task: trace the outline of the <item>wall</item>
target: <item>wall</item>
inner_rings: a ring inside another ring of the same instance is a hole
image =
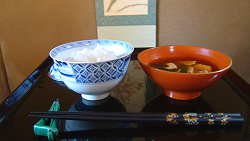
[[[41,1],[31,0],[12,0],[8,1],[4,0],[0,0],[0,40],[4,59],[9,79],[9,83],[12,91],[47,57],[51,49],[56,46],[64,43],[79,40],[80,40],[97,38],[95,15],[95,8],[94,1],[86,0],[76,0],[72,1],[64,0],[45,0]]]
[[[47,57],[50,50],[54,47],[61,44],[72,41],[97,38],[95,14],[95,5],[94,0],[76,0],[72,1],[64,0],[58,0],[54,1],[48,0],[39,1],[31,0],[9,0],[0,0],[0,39],[2,50],[10,85],[12,91]],[[250,76],[247,74],[250,69],[250,60],[248,56],[250,51],[250,26],[250,5],[249,0],[208,0],[204,1],[196,0],[158,0],[157,34],[157,46],[170,45],[188,45],[201,46],[217,50],[230,56],[233,60],[233,64],[232,68],[243,77],[246,81],[250,82]]]
[[[0,47],[0,102],[1,104],[1,100],[5,99],[10,93],[10,89],[8,84],[8,80],[7,78],[5,66],[3,60],[1,49],[1,45]]]

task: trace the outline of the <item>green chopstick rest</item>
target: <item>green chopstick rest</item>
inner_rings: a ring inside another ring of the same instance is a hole
[[[59,119],[55,119],[41,118],[33,127],[34,132],[36,135],[43,136],[47,136],[48,140],[54,140],[55,136],[57,136],[59,133],[58,129],[59,123]],[[59,99],[56,99],[53,103],[49,110],[47,111],[58,111],[60,110],[60,106]]]

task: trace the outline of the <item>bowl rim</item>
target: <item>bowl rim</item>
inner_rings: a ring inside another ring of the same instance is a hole
[[[113,61],[118,60],[125,57],[129,56],[133,53],[134,49],[134,46],[131,44],[127,42],[118,40],[106,39],[92,39],[88,40],[81,40],[69,42],[62,44],[59,45],[51,49],[49,53],[49,56],[54,60],[67,63],[70,64],[88,64],[103,63]],[[68,61],[60,59],[58,59],[52,56],[52,51],[56,49],[57,48],[62,47],[60,46],[66,45],[72,43],[80,42],[83,41],[115,41],[119,42],[124,43],[132,47],[132,50],[125,55],[123,55],[114,59],[107,60],[103,61],[90,62],[74,61]]]
[[[207,75],[217,73],[222,72],[228,69],[232,66],[232,59],[227,55],[221,52],[211,49],[203,47],[196,46],[186,45],[165,45],[167,46],[162,46],[151,48],[146,49],[140,52],[137,56],[137,60],[142,64],[150,68],[160,71],[170,73],[181,75],[205,75],[203,74]],[[141,61],[139,58],[140,54],[142,54],[144,52],[149,50],[153,50],[157,48],[163,48],[165,47],[190,47],[201,48],[205,49],[210,50],[221,53],[222,54],[229,58],[230,62],[230,64],[226,67],[217,71],[214,71],[206,73],[182,73],[167,71],[162,70],[158,69],[157,69],[146,64],[142,62]]]

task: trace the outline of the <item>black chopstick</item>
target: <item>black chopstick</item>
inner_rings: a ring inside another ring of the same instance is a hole
[[[35,114],[52,115],[79,115],[104,116],[126,116],[146,117],[184,117],[222,117],[241,117],[241,114],[239,113],[194,113],[190,112],[184,113],[172,113],[168,112],[164,113],[154,113],[144,112],[140,113],[124,112],[92,112],[86,111],[82,112],[78,112],[60,111],[39,111],[34,111],[36,112],[31,112],[31,114]]]
[[[138,113],[116,112],[75,112],[61,111],[59,112],[32,112],[33,115],[29,115],[30,117],[51,118],[61,119],[74,120],[100,121],[124,122],[133,122],[137,123],[139,122],[160,123],[174,124],[189,125],[239,125],[243,125],[244,121],[244,120],[239,113],[180,113]]]

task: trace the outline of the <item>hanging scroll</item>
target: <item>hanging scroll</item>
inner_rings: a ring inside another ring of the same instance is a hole
[[[98,39],[108,39],[121,40],[127,42],[131,44],[136,48],[143,47],[156,47],[156,0],[95,0],[96,7],[97,29],[98,35]]]

